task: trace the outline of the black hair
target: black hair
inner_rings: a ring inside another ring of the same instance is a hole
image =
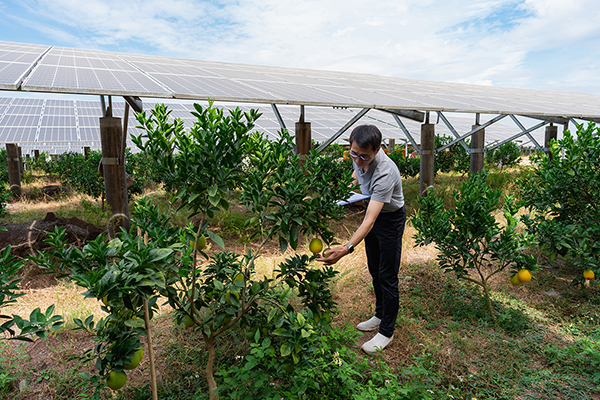
[[[351,146],[355,142],[357,146],[361,148],[366,149],[372,148],[373,151],[376,151],[381,145],[382,139],[382,135],[379,129],[374,125],[360,125],[353,129],[350,135],[349,140]]]

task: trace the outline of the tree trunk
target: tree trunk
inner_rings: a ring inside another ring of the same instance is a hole
[[[485,280],[481,283],[483,283],[483,287],[487,303],[490,314],[493,320],[496,321],[496,318],[494,314],[490,296],[488,285],[486,280]]]
[[[206,339],[206,343],[209,355],[205,373],[208,384],[209,394],[209,400],[219,400],[219,396],[217,392],[217,385],[213,375],[213,370],[215,359],[215,338],[210,337]]]

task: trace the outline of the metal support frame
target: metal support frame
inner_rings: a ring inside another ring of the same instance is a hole
[[[102,111],[102,115],[105,117],[112,117],[112,96],[108,95],[108,106],[107,108],[105,100],[103,95],[100,96]]]
[[[385,112],[395,115],[407,118],[421,123],[424,122],[425,118],[425,113],[423,112],[418,111],[414,110],[402,110],[382,109],[377,109]]]
[[[600,124],[600,118],[579,118],[589,122],[593,122],[597,124]],[[573,118],[570,118],[570,120],[574,122],[577,127],[580,124],[576,124]]]
[[[123,128],[122,136],[121,155],[121,161],[122,159],[125,163],[125,155],[126,143],[128,127],[129,113],[130,106],[129,102],[126,102],[125,105],[124,115]]]
[[[452,142],[448,145],[445,147],[449,147],[457,142],[461,142],[460,143],[467,152],[468,153],[471,151],[464,141],[464,139],[468,136],[474,132],[467,134],[462,137],[458,134],[454,128],[446,118],[443,114],[443,113],[438,111],[437,113],[439,118],[441,118],[448,128],[455,136],[457,140]],[[443,148],[439,150],[436,150],[434,154],[438,151],[444,150],[443,149]]]
[[[578,123],[577,123],[574,118],[570,118],[570,120],[575,126],[575,127],[579,129],[580,125],[583,125]],[[592,122],[594,121],[589,121]]]
[[[530,137],[529,133],[542,127],[550,123],[548,121],[544,121],[530,128],[526,129],[523,127],[523,131],[509,138],[504,140],[497,144],[492,147],[486,148],[486,151],[490,151],[498,147],[519,137],[524,135],[528,135]],[[534,143],[538,146],[537,142],[533,139]],[[543,150],[544,152],[543,148],[539,148]]]
[[[546,121],[550,123],[554,123],[559,125],[563,125],[569,121],[569,118],[563,117],[542,116],[526,115],[520,115],[524,117],[525,117],[539,120]]]
[[[143,109],[143,105],[142,101],[139,97],[131,96],[123,96],[123,97],[129,106],[130,105],[132,109],[136,112],[140,113]]]
[[[399,117],[395,114],[393,114],[393,116],[399,126],[404,133],[405,135],[411,143],[417,153],[417,154],[421,155],[421,150],[419,146],[417,144],[413,137]]]
[[[504,114],[501,114],[489,121],[473,129],[467,133],[462,136],[458,134],[443,115],[440,111],[437,113],[446,124],[449,128],[457,137],[455,140],[445,145],[440,148],[435,150],[435,154],[436,153],[440,152],[453,145],[459,142],[465,147],[466,152],[470,154],[473,151],[464,143],[464,139],[504,118],[508,115]]]
[[[359,112],[339,130],[332,137],[328,139],[319,146],[318,146],[316,150],[319,154],[322,151],[333,142],[338,139],[341,135],[355,123],[363,117],[371,109],[365,108]]]
[[[545,151],[543,147],[537,142],[534,137],[528,133],[532,131],[533,130],[527,130],[515,116],[511,114],[510,116],[511,118],[515,123],[522,131],[524,134],[526,130],[526,134],[528,138],[536,147],[539,151]],[[502,144],[506,143],[508,141],[504,141],[490,150],[491,150],[497,147]],[[545,122],[547,123],[538,126],[541,127],[547,124],[549,122]],[[515,136],[518,137],[520,136]]]
[[[279,111],[276,105],[277,104],[272,103],[271,105],[274,113],[282,130],[286,131],[287,129]]]

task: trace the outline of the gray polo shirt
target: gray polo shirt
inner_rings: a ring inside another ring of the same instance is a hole
[[[363,194],[370,194],[372,200],[383,202],[382,212],[392,212],[401,208],[404,204],[404,200],[401,177],[397,166],[385,153],[381,148],[365,173],[361,168],[353,162],[353,167],[356,172],[361,189]]]

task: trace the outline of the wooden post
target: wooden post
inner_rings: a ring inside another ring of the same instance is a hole
[[[435,147],[435,125],[433,124],[425,123],[421,125],[421,144],[420,167],[420,186],[419,193],[421,197],[426,197],[428,188],[433,188],[434,182],[434,156],[433,151]]]
[[[482,172],[484,165],[484,155],[485,157],[484,149],[485,135],[484,128],[471,135],[471,149],[472,151],[470,157],[470,174],[476,174]],[[474,129],[481,125],[476,124],[471,127]]]
[[[86,161],[88,160],[90,152],[90,147],[86,147],[88,146],[84,147],[84,157]]]
[[[110,209],[111,215],[109,222],[109,237],[114,238],[120,227],[129,229],[130,225],[126,182],[125,165],[124,161],[121,156],[122,127],[120,118],[110,117],[100,117],[100,125],[102,156],[103,172],[105,184],[106,199]]]
[[[395,139],[390,138],[389,140],[388,138],[388,151],[391,152],[395,151]]]
[[[24,170],[22,154],[22,149],[19,145],[17,148],[18,154],[18,160],[19,172],[21,179],[23,178]]]
[[[300,162],[303,163],[307,156],[310,152],[311,148],[311,123],[302,121],[295,124],[296,142],[296,146],[297,152],[300,157]]]
[[[558,127],[552,124],[548,126],[547,126],[545,130],[545,135],[544,146],[545,151],[549,156],[551,160],[552,158],[552,154],[551,154],[549,149],[550,143],[552,140],[556,140],[557,138]]]
[[[39,159],[40,154],[39,150],[35,149],[34,152],[34,156],[36,160]]]
[[[7,159],[9,178],[10,189],[15,197],[20,197],[22,193],[21,190],[21,177],[19,167],[18,149],[16,144],[12,144],[6,143]]]

